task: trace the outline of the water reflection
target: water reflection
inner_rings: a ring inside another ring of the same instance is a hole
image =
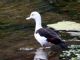
[[[52,60],[59,60],[60,50],[61,49],[56,46],[54,45],[50,47],[46,47],[45,49],[41,47],[37,48],[21,48],[18,50],[26,52],[30,55],[34,55],[33,60],[49,60],[47,59]]]
[[[48,60],[48,56],[47,58],[48,55],[46,51],[42,48],[38,48],[35,53],[34,60]]]
[[[45,49],[41,47],[39,48],[35,49],[37,48],[21,48],[18,50],[23,51],[27,51],[29,52],[27,53],[34,54],[34,59],[32,60],[48,60],[48,51],[47,51],[49,48],[45,48]],[[47,50],[46,50],[46,49],[47,49]]]

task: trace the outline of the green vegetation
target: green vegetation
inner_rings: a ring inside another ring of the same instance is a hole
[[[63,60],[70,60],[68,59],[73,60],[79,60],[80,58],[80,45],[71,45],[70,47],[69,45],[69,50],[65,51],[62,51],[64,52],[60,55],[60,59]]]
[[[56,9],[59,9],[57,11],[64,14],[67,14],[71,19],[72,20],[79,22],[80,18],[80,4],[79,0],[56,0],[56,2],[53,1],[52,6],[55,6]]]

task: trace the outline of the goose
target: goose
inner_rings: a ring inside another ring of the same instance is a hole
[[[31,12],[30,16],[26,18],[26,20],[30,20],[31,19],[35,21],[35,28],[34,35],[35,39],[39,42],[42,47],[47,47],[49,43],[54,44],[59,46],[63,49],[66,49],[67,47],[67,46],[64,41],[62,41],[61,37],[54,31],[56,30],[48,27],[44,28],[42,26],[42,22],[40,13],[36,11],[32,11],[34,12]]]

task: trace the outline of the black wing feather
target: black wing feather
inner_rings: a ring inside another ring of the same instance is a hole
[[[46,37],[48,42],[55,43],[53,44],[58,44],[62,42],[60,37],[59,36],[54,30],[47,28],[42,28],[36,31],[38,32],[35,33],[38,33],[42,36]]]

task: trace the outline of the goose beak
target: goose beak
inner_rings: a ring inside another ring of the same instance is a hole
[[[31,18],[31,17],[27,17],[26,20],[32,19]]]

